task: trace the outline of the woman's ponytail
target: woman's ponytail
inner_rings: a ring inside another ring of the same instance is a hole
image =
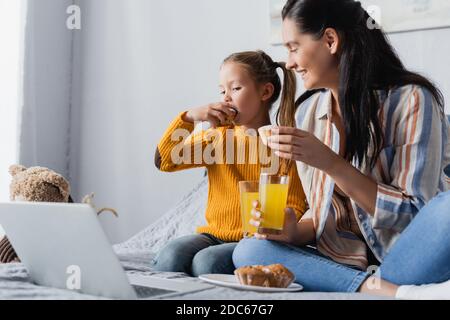
[[[292,127],[296,127],[295,118],[296,107],[295,102],[295,98],[297,87],[297,83],[295,73],[291,70],[286,69],[286,63],[282,62],[276,63],[277,67],[281,68],[283,72],[284,76],[280,106],[277,113],[277,123],[282,126]]]

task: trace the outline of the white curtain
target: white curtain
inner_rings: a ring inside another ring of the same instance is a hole
[[[2,42],[0,61],[0,140],[2,151],[0,157],[0,201],[9,201],[9,184],[11,179],[8,173],[8,167],[15,162],[28,166],[45,166],[53,169],[68,177],[69,173],[68,149],[69,145],[72,69],[72,46],[73,32],[66,27],[67,7],[73,4],[73,0],[0,0],[0,38]],[[0,237],[4,233],[0,227]]]
[[[18,128],[17,124],[19,107],[21,103],[21,92],[22,83],[20,75],[23,63],[22,57],[24,26],[24,18],[25,2],[18,0],[0,0],[0,38],[2,43],[2,47],[0,51],[0,122],[0,143],[1,147],[0,160],[0,201],[9,201],[9,182],[10,178],[8,172],[9,165],[17,161],[18,157]],[[0,239],[4,233],[0,225]]]
[[[23,105],[20,113],[19,156],[19,162],[26,166],[43,166],[48,167],[68,177],[69,172],[68,157],[69,142],[72,72],[72,45],[73,31],[67,28],[66,23],[68,16],[66,12],[68,7],[73,4],[73,0],[26,0],[27,7],[24,50],[23,83]]]

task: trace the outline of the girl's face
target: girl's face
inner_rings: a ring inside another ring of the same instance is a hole
[[[245,67],[241,64],[233,62],[227,62],[221,67],[220,74],[220,92],[224,101],[232,104],[238,113],[234,121],[238,125],[247,126],[252,125],[260,125],[257,122],[268,117],[268,109],[263,103],[269,100],[272,94],[269,91],[267,85],[258,85],[253,79]]]
[[[320,40],[315,40],[311,34],[302,34],[299,29],[298,25],[291,19],[285,19],[283,22],[282,32],[284,45],[288,50],[287,68],[294,70],[301,75],[304,82],[304,87],[308,90],[324,88],[333,88],[338,82],[338,61],[336,55],[338,43],[337,35],[332,29],[328,29]]]

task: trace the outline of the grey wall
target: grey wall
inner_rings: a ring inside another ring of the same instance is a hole
[[[441,29],[418,31],[402,33],[389,34],[389,39],[407,68],[413,71],[418,72],[434,81],[444,94],[446,102],[446,112],[450,115],[450,60],[449,56],[450,48],[450,43],[445,39],[450,39],[450,28]],[[268,49],[272,56],[282,60],[286,58],[286,51],[281,45]]]
[[[171,120],[180,112],[189,108],[219,100],[218,72],[221,61],[231,52],[248,49],[266,48],[269,35],[268,6],[261,0],[184,0],[162,1],[135,0],[131,1],[111,0],[80,0],[83,15],[81,31],[75,32],[75,74],[72,116],[70,167],[72,185],[78,199],[89,192],[95,192],[97,206],[112,206],[118,210],[120,219],[104,215],[101,219],[112,241],[116,242],[127,238],[159,217],[201,179],[203,171],[199,170],[170,174],[159,173],[153,165],[155,146]]]
[[[74,67],[70,153],[70,177],[77,199],[90,192],[95,192],[97,206],[113,206],[119,211],[120,219],[107,216],[101,218],[111,240],[117,242],[127,238],[159,217],[188,191],[203,176],[201,170],[170,174],[159,173],[154,167],[153,157],[156,144],[170,121],[181,111],[219,99],[217,87],[219,66],[223,58],[232,52],[250,49],[265,49],[277,59],[284,60],[285,48],[269,46],[269,9],[265,0],[181,0],[163,1],[135,0],[131,1],[111,0],[76,0],[82,7],[83,18],[82,30],[75,32]],[[443,39],[450,39],[450,29],[392,35],[392,41],[407,65],[413,69],[425,72],[439,84],[450,102],[450,66],[446,54],[450,49],[450,44]]]
[[[399,52],[400,56],[407,67],[424,75],[432,79],[442,91],[445,97],[446,103],[446,112],[450,115],[450,60],[449,56],[450,48],[450,42],[446,39],[450,39],[450,28],[445,29],[429,30],[413,32],[392,34],[390,38],[393,45]]]

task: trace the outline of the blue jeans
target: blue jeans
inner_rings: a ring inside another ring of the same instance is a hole
[[[382,279],[398,285],[418,285],[443,282],[450,279],[450,191],[440,194],[421,210],[405,230],[392,249],[381,264],[377,273]],[[233,261],[236,268],[248,265],[265,265],[277,263],[283,264],[295,274],[297,282],[303,285],[306,291],[333,292],[356,292],[363,283],[370,275],[369,273],[337,263],[322,255],[315,249],[304,247],[297,247],[279,242],[251,239],[244,239],[238,245],[233,254]]]
[[[209,234],[198,234],[182,237],[174,240],[170,242],[163,248],[152,262],[152,266],[156,271],[173,272],[182,272],[197,277],[203,274],[212,274],[216,273],[223,274],[232,274],[235,269],[232,259],[232,255],[237,243],[228,243],[216,238]]]

